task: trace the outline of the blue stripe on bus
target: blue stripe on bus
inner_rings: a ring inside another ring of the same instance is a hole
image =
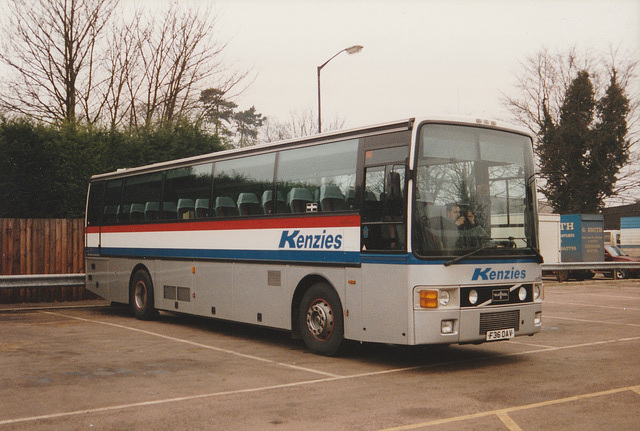
[[[397,264],[420,265],[445,265],[443,264],[451,258],[442,259],[426,260],[420,259],[411,253],[405,254],[363,254],[359,257],[362,263],[381,264]],[[502,264],[533,263],[538,261],[533,257],[521,257],[515,258],[504,257],[506,258],[495,258],[475,260],[471,258],[458,263],[455,265],[471,264],[475,265],[480,264]]]
[[[247,260],[262,261],[273,261],[296,262],[356,264],[359,263],[359,252],[302,251],[298,250],[236,250],[204,249],[134,248],[108,248],[104,247],[100,250],[102,255],[117,256],[162,258],[195,259]]]
[[[449,259],[425,260],[419,259],[410,253],[398,254],[382,254],[351,252],[327,251],[281,250],[229,250],[209,249],[129,248],[108,248],[104,247],[100,250],[102,255],[136,257],[145,257],[189,259],[209,259],[255,261],[275,261],[299,263],[307,263],[367,264],[442,265]],[[458,263],[458,265],[469,264],[501,264],[530,263],[537,262],[534,257],[511,258],[507,257],[478,260],[471,259]],[[97,248],[91,247],[84,250],[88,253],[97,253]]]

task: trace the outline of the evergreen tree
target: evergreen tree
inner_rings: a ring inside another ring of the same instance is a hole
[[[541,175],[547,181],[542,191],[554,209],[558,209],[552,204],[556,201],[556,197],[563,193],[566,185],[562,172],[566,172],[566,160],[563,156],[563,149],[557,126],[554,122],[547,105],[546,101],[542,104],[543,115],[543,119],[536,148],[536,152],[539,158]]]
[[[84,214],[87,185],[91,175],[112,171],[118,168],[134,167],[156,162],[199,155],[224,149],[218,137],[207,133],[194,124],[185,120],[170,125],[160,126],[140,132],[124,132],[111,128],[103,128],[69,122],[58,125],[42,125],[26,119],[0,120],[0,210],[0,217],[17,218],[53,218],[80,217]]]
[[[560,112],[560,122],[559,133],[562,149],[559,156],[565,159],[565,177],[568,185],[555,197],[552,204],[561,213],[591,212],[585,206],[586,197],[585,192],[588,187],[585,183],[587,179],[586,160],[590,145],[590,125],[593,121],[595,105],[594,89],[587,71],[580,71],[568,87],[566,96]]]
[[[554,210],[559,213],[598,213],[604,206],[604,199],[615,194],[614,188],[617,173],[629,160],[629,142],[626,138],[627,132],[626,118],[629,111],[629,102],[617,81],[615,71],[612,74],[611,81],[606,93],[600,100],[596,101],[594,89],[588,71],[579,71],[567,89],[563,104],[560,109],[559,122],[555,124],[549,112],[547,105],[543,103],[543,119],[536,151],[540,159],[541,173],[546,182],[542,190]]]
[[[9,121],[3,120],[0,126],[0,182],[0,218],[17,218],[29,213],[33,217],[45,217],[53,196],[53,185],[50,180],[54,172],[53,168],[55,161],[50,140],[44,137],[44,127],[37,127],[28,120],[19,119]]]
[[[237,108],[237,104],[229,100],[225,99],[225,91],[215,88],[210,88],[205,90],[201,91],[199,100],[203,106],[203,110],[202,114],[204,121],[213,125],[215,134],[220,137],[222,141],[227,141],[232,134],[232,132],[229,127],[234,115],[234,109]]]
[[[250,109],[235,113],[233,118],[235,123],[238,137],[237,147],[244,147],[254,145],[257,143],[258,130],[266,119],[261,114],[256,112],[255,106],[252,106]]]
[[[598,193],[590,198],[600,204],[597,209],[601,208],[603,199],[615,194],[614,189],[620,169],[628,163],[630,155],[630,142],[627,138],[628,127],[626,119],[630,109],[629,101],[617,79],[615,68],[611,75],[610,82],[605,94],[598,102],[596,106],[596,120],[593,131],[592,147],[587,162],[588,177],[596,179],[598,187],[591,189]]]

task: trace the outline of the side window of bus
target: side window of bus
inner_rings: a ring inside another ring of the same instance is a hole
[[[391,165],[368,167],[365,172],[365,190],[363,214],[363,244],[366,250],[403,250],[406,245],[405,204],[406,193],[405,188],[405,165]]]
[[[124,186],[122,202],[117,213],[118,223],[124,223],[128,222],[135,223],[146,221],[155,221],[160,220],[163,208],[161,200],[162,182],[162,172],[146,174],[126,178]]]
[[[183,220],[207,218],[212,216],[211,204],[210,200],[211,196],[212,180],[212,163],[198,165],[173,169],[166,172],[164,186],[162,204],[161,219],[165,220],[178,219]]]
[[[273,188],[273,180],[275,161],[275,153],[217,162],[215,165],[214,190],[212,206],[212,212],[216,217],[245,216],[268,214],[268,208],[262,203],[272,198]]]
[[[118,217],[118,213],[123,210],[121,206],[123,179],[114,179],[116,180],[111,180],[106,183],[104,195],[104,201],[102,215],[102,224],[115,224],[119,222]]]
[[[89,191],[89,195],[87,209],[87,226],[93,226],[101,224],[102,215],[104,191],[105,182],[95,182],[90,184]]]
[[[276,196],[272,204],[276,213],[310,213],[340,211],[355,209],[355,202],[354,197],[358,139],[337,142],[283,151],[279,154],[277,173]]]

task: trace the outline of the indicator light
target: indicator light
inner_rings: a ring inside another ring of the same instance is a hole
[[[423,308],[438,308],[438,291],[434,290],[421,290],[420,293],[420,306]]]

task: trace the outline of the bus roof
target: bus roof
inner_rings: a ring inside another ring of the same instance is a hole
[[[400,120],[376,125],[360,127],[346,130],[332,131],[320,134],[261,144],[253,146],[219,151],[206,154],[130,168],[121,168],[115,171],[91,176],[90,180],[93,181],[111,178],[125,177],[134,174],[150,172],[211,161],[219,159],[232,158],[243,155],[258,154],[292,146],[320,143],[341,138],[357,138],[387,132],[412,130],[414,124],[420,124],[426,122],[447,124],[476,126],[489,128],[527,135],[533,139],[531,132],[526,128],[494,120],[479,119],[474,117],[448,116],[425,116]]]

